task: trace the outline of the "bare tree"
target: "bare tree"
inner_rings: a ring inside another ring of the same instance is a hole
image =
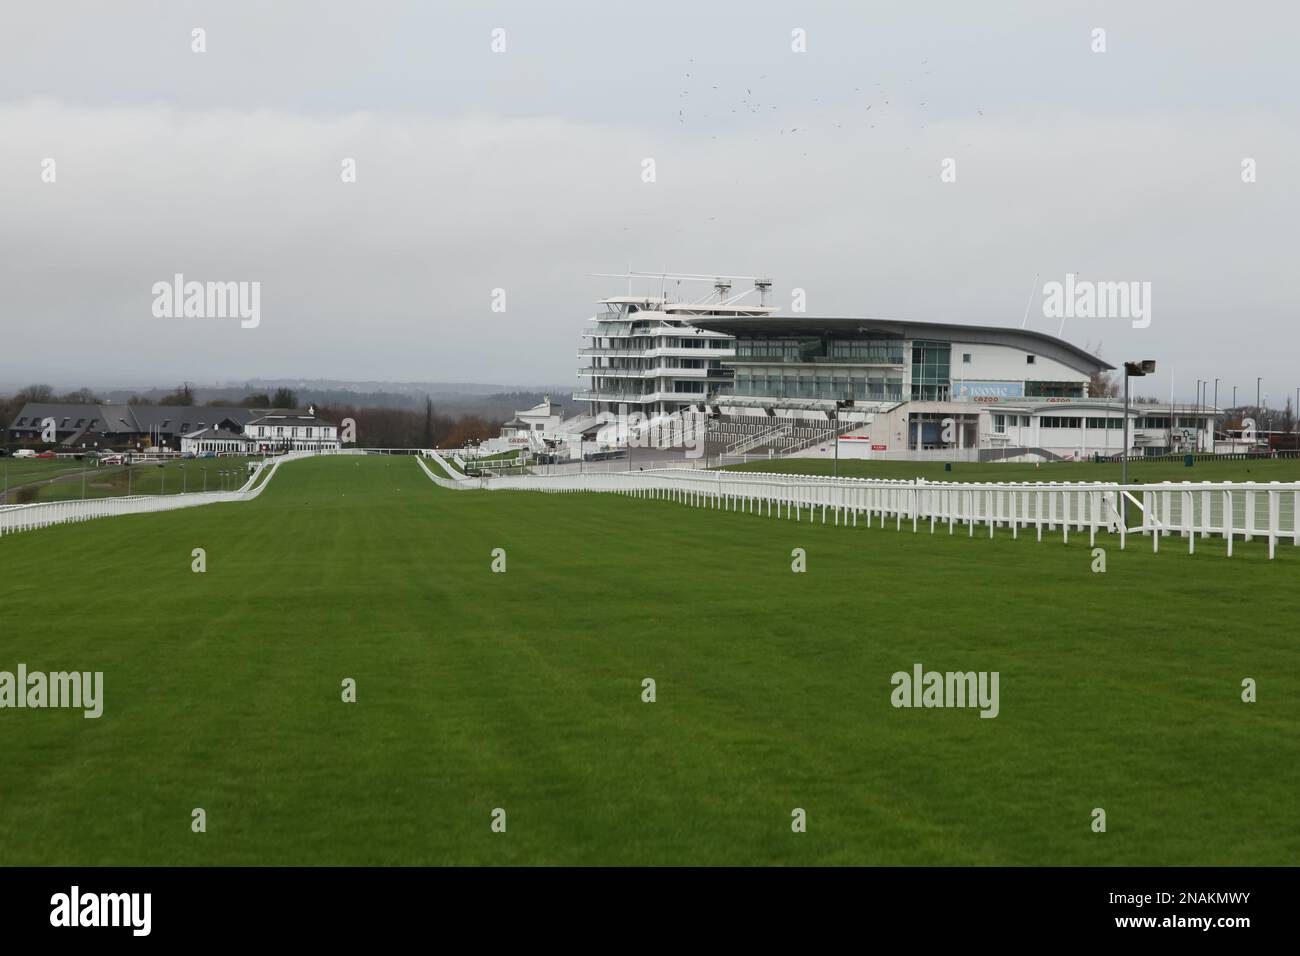
[[[1114,373],[1099,369],[1090,374],[1088,394],[1091,398],[1110,398],[1117,397],[1121,394],[1122,388],[1117,376]],[[1085,349],[1101,359],[1102,353],[1101,344],[1100,340],[1096,346],[1086,345]]]
[[[51,401],[54,394],[53,388],[49,385],[39,384],[33,384],[21,389],[15,397],[22,402],[42,403]]]

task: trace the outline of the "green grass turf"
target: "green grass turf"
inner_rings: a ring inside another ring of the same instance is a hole
[[[837,473],[842,477],[909,479],[920,478],[936,481],[989,482],[1055,481],[1060,482],[1121,481],[1121,462],[1048,462],[1036,468],[1033,464],[1013,463],[952,463],[952,471],[945,471],[943,462],[839,460]],[[1226,481],[1300,481],[1300,459],[1260,459],[1249,460],[1199,461],[1189,468],[1178,462],[1154,462],[1132,461],[1128,464],[1130,483]],[[726,470],[823,475],[830,476],[836,467],[834,460],[818,458],[791,458],[756,461],[726,466]]]
[[[97,722],[70,711],[0,710],[0,855],[6,864],[1293,864],[1300,854],[1300,667],[1294,650],[1300,552],[1286,544],[1271,564],[1256,541],[1229,559],[1209,540],[1190,557],[1169,540],[1160,554],[1108,541],[1108,573],[1092,575],[1086,536],[1043,542],[797,523],[610,495],[441,490],[408,457],[346,457],[287,463],[259,500],[63,526],[0,538],[0,668],[104,670],[106,711]],[[988,721],[972,710],[903,710],[890,707],[890,675],[919,661],[928,668],[1000,671],[1001,716]],[[1244,676],[1259,681],[1259,703],[1239,701]],[[190,833],[191,808],[207,809],[208,833]],[[790,833],[791,808],[807,809],[808,833]],[[358,703],[340,702],[342,678],[358,680]],[[492,808],[508,810],[508,833],[490,832]],[[641,678],[657,679],[658,702],[641,703]],[[207,549],[207,574],[190,572],[192,548]],[[1107,810],[1108,833],[1090,832],[1092,808]],[[791,573],[793,547],[807,549],[808,573]],[[507,549],[508,573],[490,573],[495,547]]]
[[[13,458],[6,456],[0,459],[0,487],[3,487],[6,475],[8,485],[11,489],[30,482],[45,480],[62,475],[80,472],[84,467],[83,461],[72,459],[47,459]]]
[[[162,465],[138,463],[128,466],[77,467],[66,473],[74,476],[66,480],[39,486],[37,501],[73,500],[83,498],[83,484],[80,475],[85,472],[84,497],[89,498],[124,496],[128,494],[141,495],[175,494],[205,490],[205,470],[207,491],[236,490],[248,479],[246,462],[262,460],[243,457],[216,459],[171,460]],[[234,472],[223,480],[219,475],[220,471]]]

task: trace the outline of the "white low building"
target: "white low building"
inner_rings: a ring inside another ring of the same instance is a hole
[[[542,402],[526,410],[516,410],[514,418],[503,425],[500,437],[507,441],[509,445],[525,447],[530,443],[530,437],[550,433],[555,433],[563,420],[562,406],[553,404],[549,395],[545,395]]]
[[[182,454],[252,454],[252,442],[245,435],[229,429],[213,427],[192,432],[181,437],[180,448]]]
[[[244,436],[249,439],[256,452],[267,452],[307,450],[326,451],[338,450],[341,446],[337,424],[320,419],[312,406],[306,413],[277,411],[251,421],[245,426]]]

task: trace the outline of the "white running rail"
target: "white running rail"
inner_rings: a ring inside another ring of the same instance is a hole
[[[1268,557],[1274,559],[1279,541],[1300,546],[1300,482],[1290,483],[1156,483],[1136,485],[1109,483],[957,483],[821,477],[751,472],[697,471],[682,469],[574,475],[498,477],[452,480],[436,477],[420,462],[427,475],[439,486],[450,489],[523,490],[553,493],[603,492],[666,500],[692,506],[796,520],[850,525],[892,522],[897,530],[906,522],[915,531],[945,527],[950,536],[963,526],[970,537],[979,526],[992,538],[997,528],[1008,529],[1013,539],[1025,531],[1041,541],[1045,533],[1058,534],[1067,542],[1071,533],[1087,533],[1091,546],[1099,533],[1117,533],[1123,550],[1130,534],[1149,535],[1154,552],[1167,537],[1185,538],[1189,553],[1194,553],[1197,539],[1212,536],[1225,538],[1229,557],[1237,540],[1267,539]],[[1127,501],[1129,525],[1120,522],[1119,507]]]
[[[241,488],[235,491],[182,493],[169,495],[131,496],[71,500],[0,507],[0,536],[56,525],[118,515],[164,511],[222,502],[248,501],[257,498],[269,483],[282,463],[324,453],[313,451],[290,452],[272,460],[264,480],[257,483],[267,465],[260,465]]]

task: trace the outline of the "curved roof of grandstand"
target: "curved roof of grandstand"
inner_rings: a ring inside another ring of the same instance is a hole
[[[844,317],[825,317],[772,315],[761,317],[722,317],[702,316],[691,319],[691,325],[733,335],[756,335],[783,336],[820,333],[842,336],[874,333],[897,338],[918,339],[951,337],[957,341],[1008,346],[1038,352],[1075,366],[1082,364],[1085,369],[1109,370],[1115,367],[1084,349],[1052,335],[1028,329],[936,322]]]

